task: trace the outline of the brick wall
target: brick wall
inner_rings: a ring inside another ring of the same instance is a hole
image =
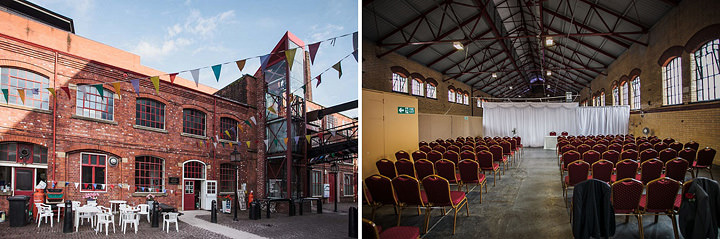
[[[423,113],[458,115],[467,115],[482,116],[482,108],[477,108],[475,99],[470,99],[470,105],[453,103],[448,101],[448,87],[451,85],[464,91],[470,92],[470,86],[461,82],[452,79],[434,70],[393,52],[381,58],[377,58],[377,54],[388,50],[377,46],[372,42],[367,40],[363,40],[362,69],[362,87],[365,88],[388,92],[392,92],[392,72],[390,68],[394,66],[399,66],[404,68],[410,73],[417,73],[426,78],[432,78],[438,81],[439,84],[436,89],[437,100],[420,96],[415,96],[418,100],[418,112]],[[471,97],[483,96],[488,96],[487,94],[478,90],[474,90]],[[409,95],[411,94],[393,92],[397,94]]]
[[[606,95],[606,105],[612,105],[612,89],[611,85],[615,80],[619,83],[623,76],[631,77],[633,70],[639,70],[641,83],[641,110],[632,111],[630,119],[630,133],[641,135],[642,128],[647,127],[651,129],[651,135],[656,135],[661,138],[671,137],[684,142],[695,139],[702,147],[709,146],[720,150],[720,138],[718,134],[720,130],[720,123],[717,119],[720,114],[719,101],[699,103],[691,102],[691,70],[690,63],[691,53],[687,51],[681,51],[681,61],[683,84],[683,104],[679,106],[663,106],[661,65],[657,63],[666,50],[678,46],[684,47],[692,37],[702,29],[712,25],[720,23],[720,16],[715,9],[720,8],[720,1],[681,1],[679,5],[671,10],[652,27],[647,35],[639,39],[648,42],[648,46],[634,44],[624,53],[617,58],[607,69],[607,76],[600,75],[591,82],[590,88],[583,89],[580,93],[580,100],[592,98],[591,94],[604,88]],[[716,157],[715,164],[720,163],[720,157]]]

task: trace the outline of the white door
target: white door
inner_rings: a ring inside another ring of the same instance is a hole
[[[207,210],[211,210],[213,200],[217,200],[217,181],[215,180],[204,180],[203,183],[201,194],[201,205],[202,209]]]

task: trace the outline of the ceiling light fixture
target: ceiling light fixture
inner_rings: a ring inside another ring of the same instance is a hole
[[[552,74],[552,73],[549,69],[546,73],[547,76],[551,76]]]
[[[552,37],[546,37],[545,40],[545,46],[547,47],[551,47],[555,45],[554,41]]]
[[[546,88],[549,89],[552,87],[549,85],[547,85]]]
[[[512,90],[514,88],[511,86],[509,86],[509,89]]]
[[[498,76],[497,73],[492,73],[492,77],[495,78],[499,77]]]
[[[462,50],[464,49],[464,45],[460,42],[459,41],[455,41],[454,43],[453,41],[453,47],[457,49],[458,50]]]

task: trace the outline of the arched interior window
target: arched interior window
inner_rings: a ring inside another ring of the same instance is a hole
[[[453,89],[449,89],[448,92],[448,101],[451,102],[455,102],[456,99],[455,92]]]
[[[412,91],[412,95],[423,96],[424,96],[423,92],[424,90],[423,83],[420,79],[414,78],[416,79],[412,79],[412,87],[411,85]]]
[[[632,102],[631,109],[639,109],[641,108],[640,97],[641,93],[640,92],[641,87],[640,80],[639,76],[637,76],[631,81],[632,87]]]
[[[619,105],[620,102],[619,97],[619,87],[615,86],[614,86],[612,90],[613,98],[613,105],[615,106]]]
[[[392,88],[394,92],[408,93],[408,85],[407,87],[408,82],[406,81],[408,81],[407,77],[397,73],[392,73],[392,80],[393,88]]]
[[[629,105],[629,87],[627,82],[625,81],[624,81],[620,84],[621,102],[622,102],[621,105]]]
[[[681,57],[675,57],[662,67],[663,85],[663,105],[673,105],[682,103],[682,76]]]
[[[437,98],[436,93],[436,85],[430,82],[429,82],[427,83],[426,84],[426,97],[429,98],[435,99]]]
[[[715,39],[705,44],[701,48],[694,52],[691,64],[694,68],[694,78],[692,82],[692,90],[695,101],[706,101],[720,98],[720,91],[719,87],[720,81],[720,39]]]
[[[599,103],[601,103],[598,105],[602,106],[605,106],[605,92],[603,92],[605,91],[601,92],[600,97]]]

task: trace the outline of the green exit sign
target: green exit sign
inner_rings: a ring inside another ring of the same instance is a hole
[[[413,107],[398,107],[398,114],[415,114],[415,108]]]

